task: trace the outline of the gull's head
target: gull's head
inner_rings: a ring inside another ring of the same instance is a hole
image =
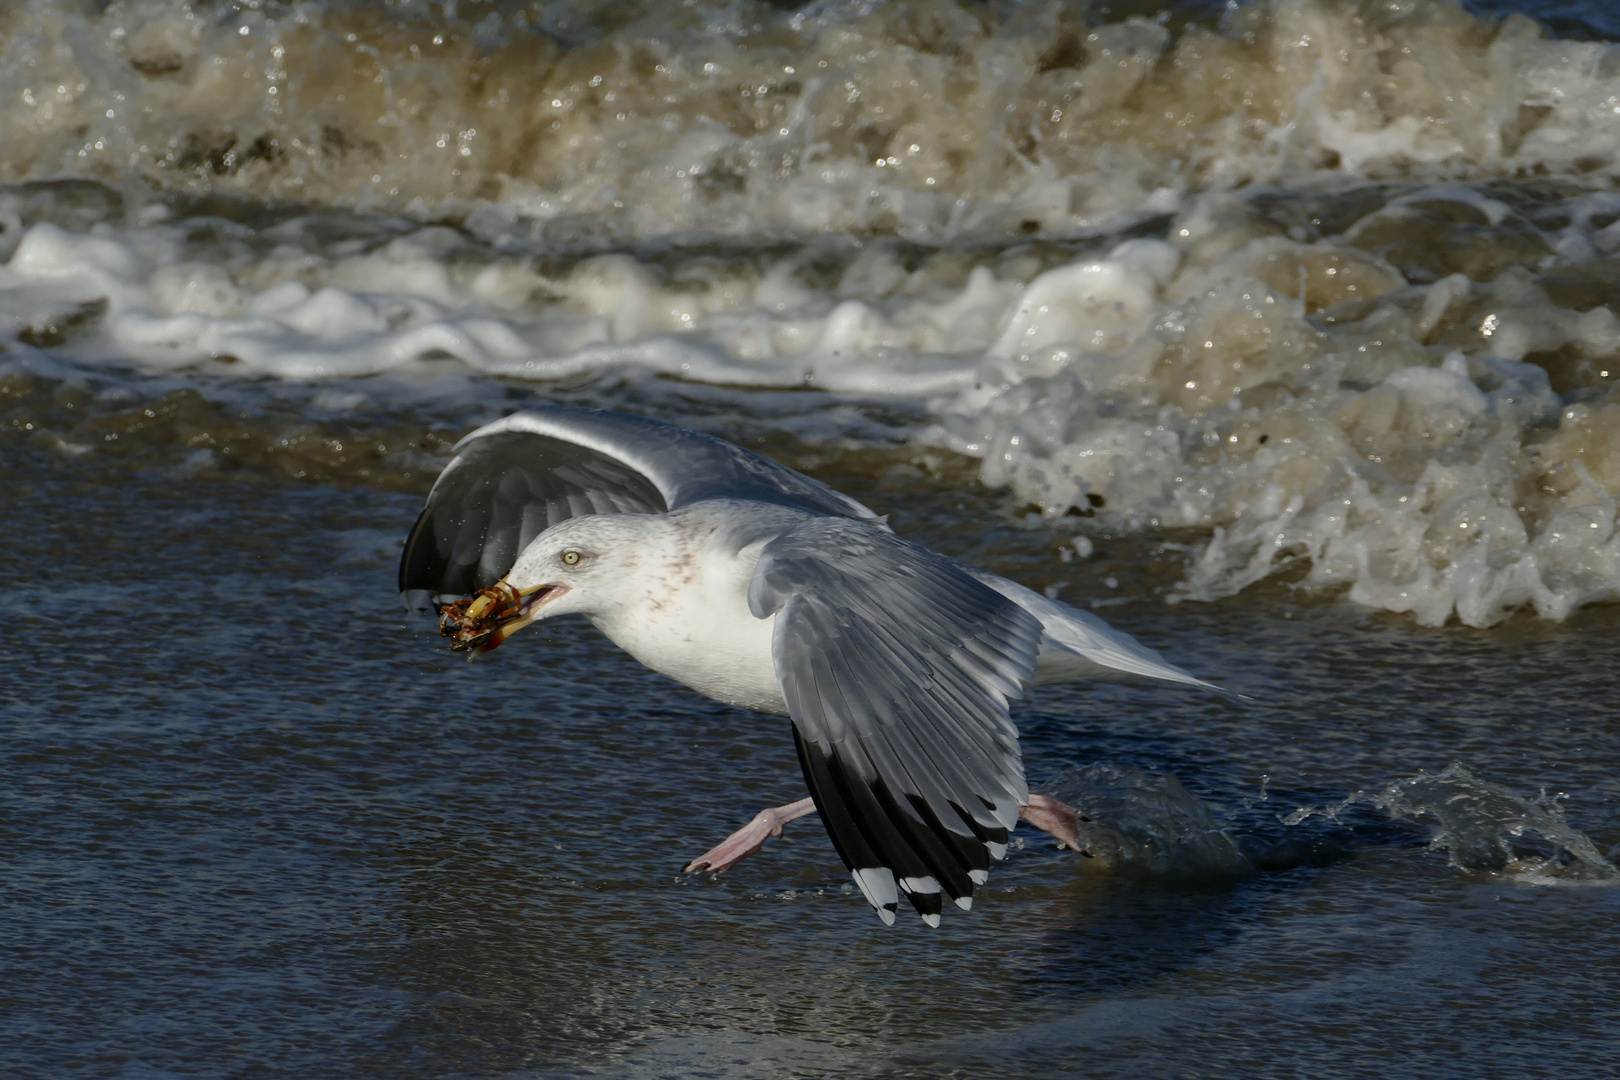
[[[518,630],[532,622],[564,614],[596,615],[614,604],[635,584],[639,570],[664,523],[655,515],[612,514],[575,517],[555,525],[536,537],[522,552],[504,578],[467,600],[446,609],[441,621],[441,632],[454,638],[453,649],[491,651]]]

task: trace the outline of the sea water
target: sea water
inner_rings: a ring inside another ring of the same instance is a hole
[[[1605,5],[1294,2],[1223,4],[125,2],[99,6],[22,0],[0,11],[0,448],[6,561],[2,813],[6,934],[0,1058],[15,1075],[571,1076],[1414,1075],[1601,1072],[1616,1050],[1617,627],[1620,593],[1620,24]],[[1016,707],[1031,781],[1088,813],[1087,857],[1023,832],[971,915],[882,930],[811,818],[726,875],[687,877],[678,868],[762,808],[802,794],[786,723],[719,707],[640,669],[581,622],[529,629],[491,663],[465,664],[397,605],[392,567],[426,489],[465,430],[539,399],[608,406],[677,420],[739,441],[855,494],[907,535],[1095,611],[1245,700],[1121,685],[1038,688]]]

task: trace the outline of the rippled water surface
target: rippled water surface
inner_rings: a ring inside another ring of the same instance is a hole
[[[1302,604],[1288,594],[1177,608],[1142,599],[1109,609],[1118,621],[1203,674],[1256,696],[1252,704],[1139,688],[1041,688],[1016,713],[1036,780],[1104,762],[1116,784],[1060,775],[1056,788],[1103,822],[1152,833],[1162,812],[1120,793],[1119,774],[1174,776],[1245,860],[1162,875],[1124,860],[1110,872],[1027,833],[968,916],[886,930],[872,918],[813,819],[722,878],[684,877],[678,867],[752,813],[802,790],[785,722],[720,707],[648,673],[581,623],[562,623],[474,665],[453,657],[391,597],[392,561],[417,500],[362,489],[190,482],[151,472],[111,487],[29,456],[7,470],[11,547],[25,571],[6,593],[5,776],[7,1054],[25,1075],[937,1075],[1356,1073],[1376,1054],[1397,1074],[1604,1066],[1616,1040],[1613,869],[1555,855],[1570,834],[1508,838],[1523,858],[1555,856],[1541,886],[1488,851],[1459,859],[1428,847],[1438,822],[1356,804],[1288,826],[1281,819],[1457,763],[1524,799],[1508,810],[1523,826],[1544,787],[1601,851],[1616,842],[1616,612],[1603,608],[1550,630],[1436,631],[1338,604]],[[909,478],[874,482],[834,475],[912,534],[1037,581],[1062,579],[1047,534],[1006,525],[992,501]]]
[[[240,2],[0,5],[0,553],[0,1074],[10,1077],[1604,1076],[1620,1049],[1620,511],[1620,25],[1606,3],[840,3]],[[679,870],[756,811],[803,795],[787,722],[718,706],[638,666],[581,621],[541,625],[470,665],[396,599],[399,546],[454,441],[477,424],[540,399],[603,405],[694,424],[812,473],[873,506],[903,534],[1095,611],[1234,696],[1119,685],[1037,687],[1016,708],[1030,780],[1087,813],[1085,857],[1025,829],[969,914],[882,927],[812,817],[725,876]]]

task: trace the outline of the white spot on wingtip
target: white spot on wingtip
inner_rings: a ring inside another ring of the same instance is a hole
[[[975,869],[969,871],[969,877],[972,882],[977,885],[982,885],[986,883],[988,879],[988,872],[984,870]]]
[[[925,914],[921,916],[924,923],[933,928],[937,928],[941,922],[941,918],[939,914]]]
[[[852,871],[852,876],[863,895],[875,908],[893,908],[897,905],[898,897],[895,880],[891,871],[883,867],[861,868]]]
[[[880,907],[875,909],[879,917],[885,925],[893,925],[895,921],[895,908],[891,907]]]
[[[993,859],[1000,860],[1004,858],[1007,848],[1006,844],[991,842],[987,842],[986,846]]]
[[[908,877],[900,880],[900,885],[906,892],[913,893],[931,894],[940,892],[941,888],[937,879],[931,876],[922,877]]]
[[[972,909],[973,899],[971,896],[956,897],[954,901],[958,908],[964,911],[968,911]]]

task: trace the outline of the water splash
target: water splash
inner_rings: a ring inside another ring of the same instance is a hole
[[[1333,821],[1353,805],[1371,806],[1394,820],[1412,822],[1433,829],[1428,850],[1445,853],[1450,865],[1461,872],[1494,874],[1525,884],[1554,885],[1587,884],[1620,885],[1620,870],[1584,833],[1567,823],[1558,796],[1523,797],[1504,786],[1479,778],[1461,764],[1454,764],[1437,774],[1422,772],[1373,791],[1357,791],[1342,802],[1324,807],[1302,807],[1281,819],[1285,825],[1296,826],[1317,815]]]
[[[1104,869],[1119,873],[1158,877],[1235,877],[1249,874],[1253,868],[1234,839],[1218,821],[1209,807],[1186,789],[1175,777],[1101,763],[1058,773],[1044,785],[1044,792],[1077,808],[1087,819],[1080,823],[1082,850]]]

